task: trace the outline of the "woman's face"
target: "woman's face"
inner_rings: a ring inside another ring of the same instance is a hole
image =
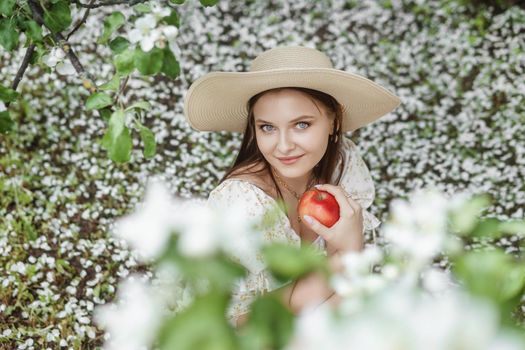
[[[258,99],[253,108],[257,145],[265,158],[279,174],[289,179],[303,180],[309,177],[312,169],[322,158],[327,148],[329,136],[333,129],[333,121],[327,117],[322,104],[317,102],[321,111],[317,107],[308,95],[294,89],[285,89],[280,91],[266,93]],[[302,156],[293,163],[287,164],[278,159],[284,157],[295,157]]]

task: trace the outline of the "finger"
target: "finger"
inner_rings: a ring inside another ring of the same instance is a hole
[[[343,189],[340,187],[328,184],[323,184],[321,185],[314,185],[317,189],[325,191],[333,195],[336,199],[340,207],[341,212],[347,212],[354,209],[349,203],[349,201]]]
[[[355,200],[353,198],[349,197],[347,197],[349,205],[354,209],[354,212],[360,212],[362,209],[361,205]]]
[[[319,185],[313,186],[319,189],[324,189],[320,187],[322,186],[330,186],[332,187],[334,191],[342,192],[342,193],[347,200],[347,201],[350,206],[354,211],[354,212],[358,212],[362,210],[362,208],[360,204],[348,194],[348,192],[341,186],[336,186],[328,184],[323,184],[325,185]],[[332,194],[334,194],[328,190],[326,191]]]
[[[303,218],[306,223],[306,225],[320,236],[324,238],[325,238],[328,232],[328,227],[325,226],[318,221],[314,218],[308,215],[303,215]]]

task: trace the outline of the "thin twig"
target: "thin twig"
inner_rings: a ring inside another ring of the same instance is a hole
[[[74,32],[76,32],[87,19],[91,10],[91,8],[87,8],[82,18],[70,32],[67,36],[66,39],[67,42]],[[96,0],[90,0],[90,5],[94,3],[93,2]]]
[[[109,0],[97,3],[98,4],[85,4],[78,0],[73,0],[72,2],[83,8],[97,8],[105,6],[117,5],[122,4],[126,4],[130,6],[132,6],[136,4],[146,2],[150,0]]]
[[[121,85],[119,90],[115,98],[114,104],[116,105],[117,104],[119,100],[119,96],[123,93],[129,79],[129,74],[124,80]]]
[[[14,80],[11,87],[15,92],[21,80],[22,79],[27,68],[32,55],[35,49],[35,44],[30,44],[27,49],[24,56],[22,63],[17,72]],[[5,107],[9,107],[10,103],[11,102],[7,102]]]

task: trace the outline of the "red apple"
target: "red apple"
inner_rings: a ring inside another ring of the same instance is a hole
[[[302,220],[304,215],[308,215],[314,218],[325,226],[330,227],[334,225],[339,220],[340,214],[340,208],[334,196],[328,192],[316,189],[312,189],[307,191],[302,195],[298,204],[298,212]]]

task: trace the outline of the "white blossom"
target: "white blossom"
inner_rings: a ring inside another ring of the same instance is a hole
[[[409,202],[401,199],[396,199],[391,202],[391,206],[392,220],[384,224],[384,236],[393,255],[408,257],[412,263],[412,267],[417,269],[432,259],[443,250],[446,245],[447,214],[448,215],[447,199],[434,189],[416,191],[412,194]]]
[[[453,292],[437,297],[400,286],[392,286],[361,305],[354,314],[341,317],[337,317],[327,305],[301,313],[297,320],[295,332],[287,349],[292,350],[298,349],[305,350],[322,348],[326,350],[352,349],[383,350],[396,349],[417,350],[421,349],[442,350],[457,348],[476,350],[503,349],[517,349],[523,345],[518,338],[499,330],[499,318],[497,310],[490,304],[459,292]]]
[[[155,43],[160,37],[160,32],[155,29],[157,25],[157,21],[156,17],[152,14],[147,14],[142,17],[138,18],[135,22],[135,28],[131,29],[128,34],[128,37],[131,43],[135,43],[139,42],[141,48],[144,52],[148,52],[154,47]]]
[[[146,283],[139,280],[139,276],[134,274],[128,277],[125,281],[120,284],[117,296],[118,304],[110,304],[99,306],[94,310],[94,319],[96,323],[103,327],[108,331],[110,338],[105,345],[105,349],[112,350],[143,350],[153,342],[158,328],[162,322],[162,312],[163,306],[157,297],[156,293]]]
[[[58,47],[53,47],[50,52],[42,57],[42,61],[51,68],[55,68],[58,73],[62,75],[70,75],[76,73],[75,69],[69,60],[66,60],[66,55],[62,48]]]
[[[120,219],[116,222],[114,233],[117,237],[124,239],[134,248],[138,250],[140,260],[145,261],[153,259],[159,256],[165,248],[171,233],[171,230],[175,228],[173,217],[175,212],[175,207],[168,190],[162,182],[158,181],[151,181],[147,187],[144,202],[135,212]]]

